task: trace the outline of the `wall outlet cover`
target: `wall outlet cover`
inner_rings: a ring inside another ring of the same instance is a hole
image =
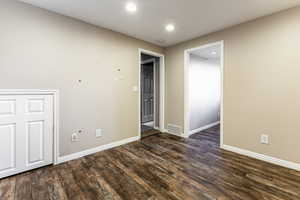
[[[269,144],[269,136],[264,134],[262,134],[261,137],[261,143],[264,144]]]
[[[102,137],[102,129],[96,129],[96,138],[101,137]]]
[[[71,141],[73,142],[77,142],[79,139],[77,133],[73,133],[71,136]]]

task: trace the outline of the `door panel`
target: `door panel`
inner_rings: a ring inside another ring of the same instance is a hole
[[[0,156],[1,160],[0,165],[0,173],[3,172],[5,172],[14,168],[15,168],[16,163],[15,162],[16,147],[15,144],[16,144],[15,137],[16,124],[9,124],[5,125],[0,125],[0,139],[1,143],[0,148]]]
[[[25,96],[23,100],[25,105],[24,113],[24,120],[25,126],[27,133],[25,141],[27,141],[26,146],[27,151],[26,160],[26,166],[33,168],[38,167],[49,164],[53,163],[53,104],[53,100],[52,96],[48,95],[40,96],[34,95],[32,96]]]
[[[149,63],[151,64],[146,64],[142,65],[142,101],[142,123],[143,123],[155,120],[154,119],[154,74],[153,63]]]
[[[15,115],[16,101],[15,99],[0,99],[0,117],[13,116]]]
[[[27,100],[27,104],[26,108],[27,114],[34,113],[43,113],[44,111],[44,109],[45,99],[41,98],[30,98],[28,99]]]
[[[47,165],[53,163],[53,95],[6,95],[8,96],[1,95],[0,98],[0,178]]]
[[[27,122],[27,165],[30,165],[35,164],[44,160],[44,152],[43,154],[44,148],[44,129],[44,121],[35,121],[33,122]]]

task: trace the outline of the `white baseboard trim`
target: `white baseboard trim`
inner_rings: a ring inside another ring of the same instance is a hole
[[[183,133],[179,134],[171,132],[166,129],[162,129],[162,131],[160,132],[169,134],[174,135],[180,137],[185,137]]]
[[[105,150],[109,149],[126,144],[132,142],[139,140],[141,138],[138,136],[134,137],[133,137],[125,139],[107,144],[93,148],[89,149],[79,152],[64,156],[60,157],[58,157],[58,162],[57,164],[63,163],[69,161],[76,159],[92,154]]]
[[[295,170],[300,171],[300,164],[284,160],[262,154],[261,154],[247,150],[232,146],[223,144],[221,148],[225,150],[233,152],[250,157],[267,162],[284,167]]]
[[[160,131],[161,130],[160,127],[154,127],[155,130],[159,130]]]
[[[166,129],[162,129],[161,132],[166,133],[168,133],[168,130]]]
[[[148,126],[154,126],[154,121],[150,121],[150,122],[143,123],[143,125]]]
[[[190,136],[194,134],[207,129],[215,126],[221,123],[219,122],[221,121],[216,121],[218,122],[214,122],[210,124],[204,126],[193,130],[189,132],[189,136]]]

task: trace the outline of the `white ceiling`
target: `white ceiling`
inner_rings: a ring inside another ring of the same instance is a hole
[[[92,24],[110,29],[119,32],[162,46],[168,46],[219,30],[266,15],[282,10],[300,5],[300,0],[131,0],[137,4],[138,8],[137,12],[134,14],[127,13],[124,8],[127,0],[20,0],[33,5],[39,7],[84,21]],[[171,33],[167,33],[164,28],[167,23],[174,23],[176,27],[175,31]]]
[[[196,55],[204,59],[219,59],[221,56],[221,46],[218,44],[202,49],[196,50],[192,52],[191,53],[191,54]],[[215,52],[215,54],[212,53]]]

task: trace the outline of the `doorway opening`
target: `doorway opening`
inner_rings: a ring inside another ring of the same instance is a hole
[[[164,125],[164,113],[163,109],[164,105],[164,56],[156,53],[144,50],[140,50],[140,96],[139,94],[140,110],[139,114],[140,116],[140,124],[139,122],[140,130],[140,134],[141,138],[143,138],[158,134],[164,130],[163,123]]]
[[[195,134],[214,134],[214,138],[218,144],[222,147],[223,141],[223,64],[224,59],[223,56],[223,41],[218,42],[205,45],[195,48],[186,50],[185,53],[185,127],[184,136],[189,137]],[[197,137],[196,135],[191,137]]]

